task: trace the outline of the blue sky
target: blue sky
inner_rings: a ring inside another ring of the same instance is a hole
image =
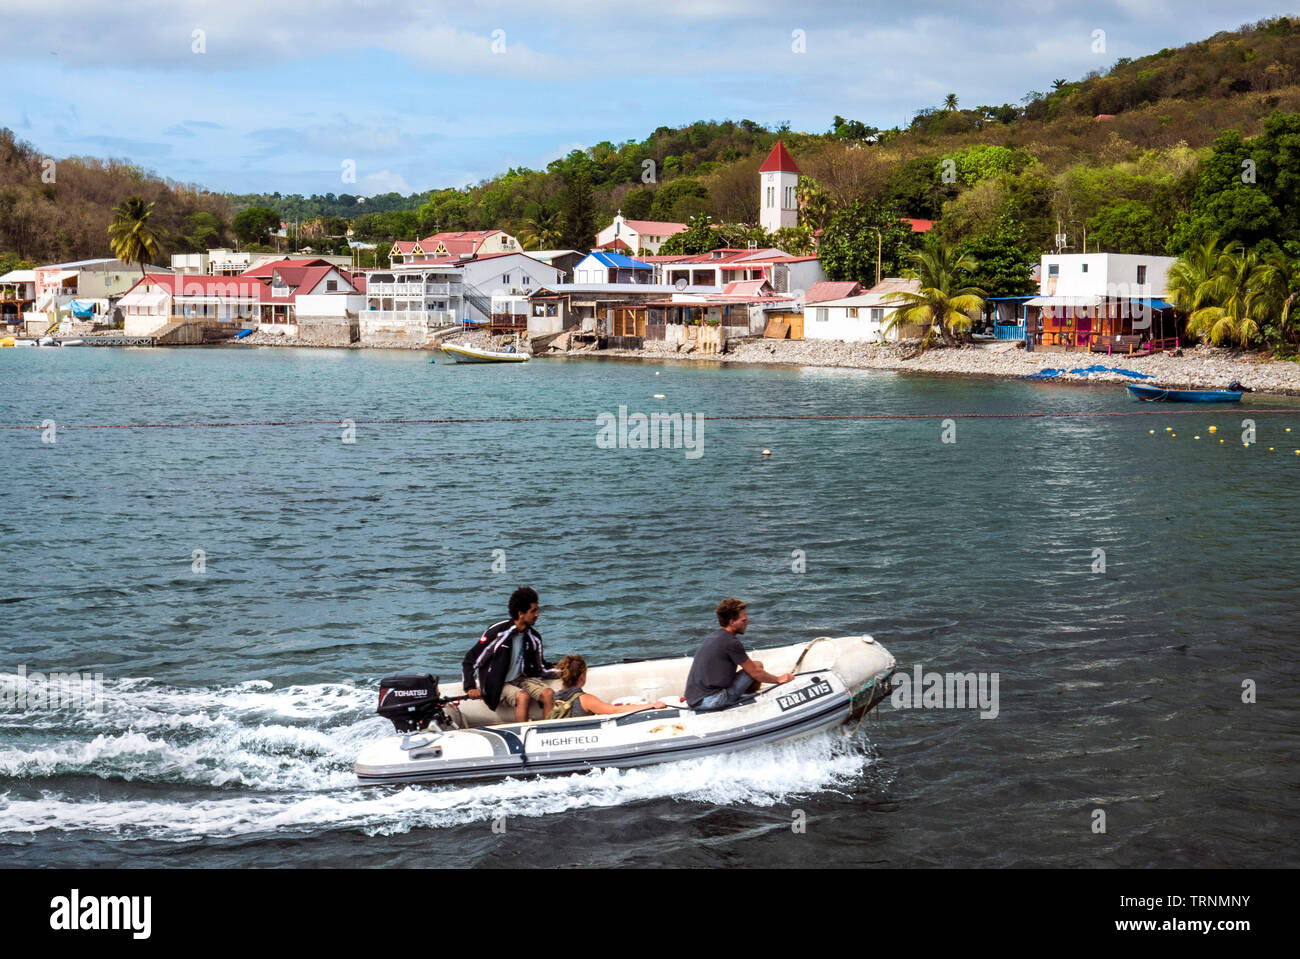
[[[956,91],[962,104],[1017,102],[1027,92],[1135,57],[1289,10],[1265,3],[1177,0],[1006,0],[995,5],[939,0],[904,3],[725,0],[434,3],[415,0],[159,2],[0,1],[1,45],[0,123],[51,156],[86,155],[127,159],[168,178],[229,192],[344,193],[410,192],[471,183],[520,164],[536,168],[580,145],[643,138],[659,126],[729,118],[824,132],[836,113],[882,127],[907,124],[914,112]],[[355,164],[355,183],[344,180],[347,162]],[[1097,30],[1104,31],[1104,51],[1095,51]]]

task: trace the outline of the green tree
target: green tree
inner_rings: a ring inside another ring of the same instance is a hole
[[[1004,213],[990,229],[961,241],[955,249],[960,258],[968,258],[974,263],[965,280],[989,296],[1021,296],[1033,294],[1038,287],[1032,276],[1033,267],[1038,263],[1038,255],[1029,242],[1023,226],[1015,219]]]
[[[984,309],[984,291],[968,284],[968,277],[978,268],[973,258],[939,242],[929,242],[920,250],[912,253],[903,276],[919,281],[918,292],[897,291],[886,294],[882,300],[901,304],[886,317],[885,331],[890,331],[903,326],[919,325],[926,329],[920,345],[922,351],[929,347],[937,335],[945,344],[966,337],[972,325],[972,314],[977,314]]]
[[[243,244],[265,243],[271,231],[278,229],[282,217],[273,209],[263,206],[253,206],[242,211],[234,217],[232,224],[235,234]]]
[[[915,236],[910,225],[903,221],[895,206],[874,201],[857,201],[834,214],[824,230],[819,250],[822,265],[829,279],[839,281],[854,280],[868,287],[875,284],[878,251],[880,256],[882,277],[898,274],[915,243]]]
[[[145,273],[144,267],[148,263],[159,258],[161,254],[160,237],[149,223],[155,203],[146,203],[140,196],[128,196],[113,211],[113,218],[108,228],[111,250],[118,259],[127,263],[139,263],[143,277]]]
[[[711,217],[701,214],[690,218],[687,230],[672,236],[660,246],[660,255],[699,255],[727,245],[726,238],[711,226]]]
[[[1107,207],[1087,220],[1089,245],[1091,249],[1121,254],[1145,255],[1164,250],[1171,236],[1169,224],[1149,203],[1133,200],[1124,200]]]
[[[944,106],[945,110],[954,111],[958,108],[958,96],[954,93],[950,93],[945,97]]]
[[[562,247],[579,251],[588,251],[593,247],[597,230],[595,202],[589,174],[583,169],[573,174],[565,192],[560,217],[560,243]]]
[[[908,215],[933,220],[939,216],[943,203],[957,196],[958,186],[944,182],[938,172],[941,168],[939,157],[930,156],[914,158],[895,167],[884,189],[884,199],[895,204]]]
[[[649,219],[654,199],[654,190],[647,188],[631,190],[623,200],[621,207],[623,215],[630,219]]]
[[[689,177],[679,177],[662,186],[656,191],[651,208],[651,219],[672,222],[685,222],[691,217],[707,212],[710,204],[708,190],[701,181]]]
[[[1210,302],[1191,314],[1187,326],[1189,332],[1208,337],[1213,344],[1233,343],[1244,349],[1260,338],[1262,324],[1283,305],[1277,300],[1277,284],[1273,269],[1253,252],[1242,253],[1220,253],[1215,272],[1208,285],[1207,298]]]

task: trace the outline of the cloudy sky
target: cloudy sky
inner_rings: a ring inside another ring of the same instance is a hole
[[[1135,57],[1288,11],[1286,6],[1245,0],[1004,0],[996,4],[934,0],[841,2],[750,0],[633,0],[623,3],[532,0],[446,3],[415,0],[225,0],[221,2],[1,0],[0,123],[50,156],[87,155],[128,159],[166,177],[229,192],[344,193],[410,192],[473,182],[518,165],[537,168],[578,146],[643,138],[659,126],[727,118],[824,132],[836,113],[882,127],[906,124],[918,108],[937,105],[951,91],[965,104],[1016,102],[1027,92]]]

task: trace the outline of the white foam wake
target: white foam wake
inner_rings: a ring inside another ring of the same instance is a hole
[[[39,799],[0,798],[0,832],[15,838],[48,830],[90,833],[114,838],[177,841],[259,834],[317,834],[326,830],[353,829],[372,835],[401,833],[418,828],[441,828],[511,816],[538,816],[659,799],[697,801],[717,805],[776,805],[797,796],[847,787],[871,762],[860,742],[848,742],[836,730],[805,739],[716,756],[625,770],[604,769],[576,775],[470,784],[449,787],[363,788],[337,783],[333,789],[311,792],[296,791],[275,795],[245,791],[192,801],[98,801],[50,790]]]

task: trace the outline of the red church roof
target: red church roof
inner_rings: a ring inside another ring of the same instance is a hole
[[[761,166],[758,172],[792,172],[797,174],[801,172],[789,152],[784,146],[782,141],[778,141]]]

